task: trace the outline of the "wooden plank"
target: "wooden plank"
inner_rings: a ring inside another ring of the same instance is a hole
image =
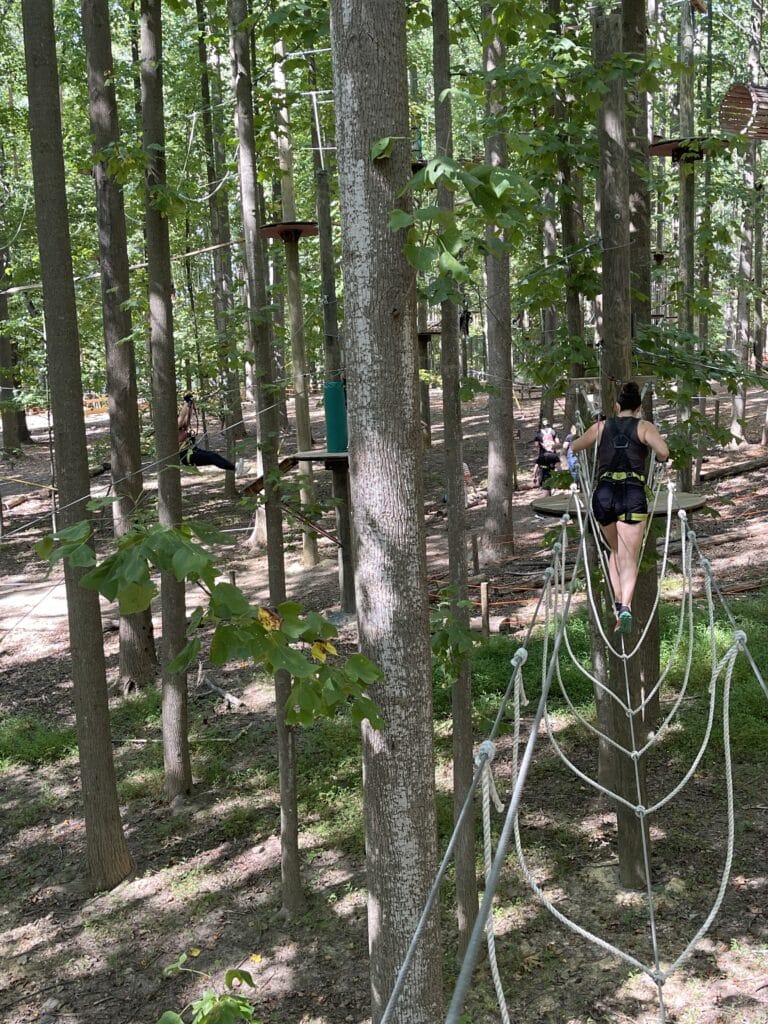
[[[243,496],[260,493],[264,486],[264,475],[262,474],[240,491],[238,495]],[[291,455],[284,458],[278,462],[278,471],[287,473],[297,466],[299,461],[295,456]]]

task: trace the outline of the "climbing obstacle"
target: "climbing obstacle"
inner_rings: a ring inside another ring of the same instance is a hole
[[[710,676],[707,691],[707,723],[701,743],[679,780],[647,807],[640,786],[631,801],[611,790],[574,763],[559,741],[549,711],[552,695],[559,691],[582,726],[596,738],[611,740],[580,713],[568,696],[561,669],[567,660],[576,661],[569,635],[573,597],[587,583],[587,599],[591,601],[589,572],[583,572],[587,556],[588,521],[584,502],[574,490],[566,497],[572,508],[560,516],[560,530],[544,578],[541,598],[525,639],[512,660],[512,672],[489,735],[477,748],[475,775],[381,1021],[389,1024],[404,987],[410,965],[438,896],[461,827],[478,790],[482,791],[485,885],[483,898],[445,1019],[445,1024],[459,1024],[481,946],[484,941],[503,1024],[511,1020],[502,974],[497,962],[492,909],[502,875],[513,849],[520,874],[541,906],[575,937],[595,946],[646,977],[655,988],[660,1022],[667,1020],[664,987],[670,977],[684,966],[716,919],[728,887],[735,848],[734,800],[730,742],[730,696],[736,660],[744,657],[767,698],[768,688],[748,646],[747,637],[738,627],[688,521],[688,511],[681,506],[674,510],[674,488],[668,488],[664,503],[667,511],[661,573],[663,578],[669,564],[668,553],[674,524],[680,524],[682,592],[673,644],[666,663],[647,699],[667,681],[673,662],[683,661],[683,676],[670,707],[652,736],[643,740],[637,730],[630,730],[631,743],[620,752],[635,764],[663,741],[679,719],[680,709],[689,692],[694,643],[694,574],[703,582],[710,649]],[[640,956],[569,916],[537,881],[528,861],[519,817],[535,746],[544,735],[565,770],[615,804],[623,802],[644,822],[671,804],[693,780],[711,741],[717,715],[722,721],[726,832],[724,857],[707,914],[674,948],[664,948],[659,939],[659,908],[651,877],[649,847],[644,850],[645,885],[642,896],[648,923],[648,954]],[[523,709],[527,703],[523,682],[527,657],[527,648],[534,622],[543,626],[544,648],[541,673],[541,694],[534,712],[527,720],[528,736],[524,746],[520,744]],[[503,719],[511,713],[513,722],[512,777],[503,800],[498,796],[493,774],[497,736]],[[641,648],[643,636],[630,648],[621,636],[617,642],[603,632],[604,642],[625,665]],[[731,626],[730,638],[721,654],[716,647],[715,609],[719,601]],[[628,691],[624,699],[612,692],[610,696],[630,719],[641,710],[632,706]],[[494,845],[491,805],[505,814]],[[606,688],[604,681],[590,675],[593,686]],[[589,675],[588,665],[577,665],[579,671]]]

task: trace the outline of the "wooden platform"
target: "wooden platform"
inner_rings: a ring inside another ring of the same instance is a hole
[[[580,493],[574,495],[567,491],[559,494],[537,498],[531,502],[531,509],[540,515],[551,517],[560,517],[568,511],[575,515],[574,498],[583,501],[584,496]],[[709,499],[706,495],[675,491],[672,509],[673,513],[683,510],[689,513],[703,508]],[[665,487],[660,492],[652,512],[653,516],[667,516],[667,493]]]

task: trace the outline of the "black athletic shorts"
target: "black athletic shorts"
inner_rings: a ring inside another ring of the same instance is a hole
[[[645,487],[642,481],[630,478],[622,480],[600,479],[593,493],[592,506],[595,518],[600,525],[606,526],[619,521],[631,523],[644,522],[647,518],[648,508]]]

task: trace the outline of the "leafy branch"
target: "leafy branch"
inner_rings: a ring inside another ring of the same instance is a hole
[[[178,527],[138,526],[117,540],[115,550],[98,564],[91,543],[91,525],[84,520],[38,542],[36,552],[52,565],[65,558],[72,565],[91,568],[81,579],[80,586],[97,591],[109,601],[117,601],[121,615],[144,611],[159,592],[152,573],[169,571],[177,579],[200,584],[208,598],[208,605],[198,607],[191,615],[187,633],[188,643],[169,665],[171,672],[183,672],[201,656],[200,626],[214,626],[208,655],[213,664],[222,665],[235,660],[248,660],[272,675],[284,669],[294,682],[284,710],[288,724],[308,724],[318,717],[330,717],[347,708],[356,724],[367,718],[375,729],[383,725],[377,704],[366,694],[369,686],[382,678],[382,672],[366,657],[358,653],[340,659],[333,642],[337,635],[336,627],[313,611],[305,613],[298,603],[287,601],[272,609],[251,604],[242,590],[231,583],[217,582],[219,572],[209,544],[219,536],[204,524],[187,522]]]

